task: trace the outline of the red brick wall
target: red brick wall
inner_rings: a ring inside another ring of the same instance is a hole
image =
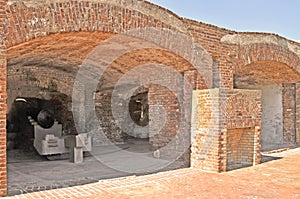
[[[143,1],[122,1],[123,5],[115,3],[119,1],[108,1],[104,3],[84,1],[72,1],[47,3],[47,1],[28,1],[19,1],[5,6],[6,2],[1,1],[0,19],[6,19],[4,27],[8,30],[5,36],[7,41],[6,46],[8,48],[32,39],[48,35],[52,33],[57,33],[83,31],[89,32],[94,31],[110,32],[117,33],[132,29],[146,27],[150,26],[155,27],[178,29],[184,31],[184,26],[177,16],[166,10]],[[5,54],[1,52],[3,56],[1,64],[1,81],[0,110],[1,114],[0,129],[2,133],[0,138],[2,143],[1,148],[3,152],[3,156],[1,155],[0,165],[1,185],[2,195],[6,194],[6,175],[5,139],[5,117],[6,111],[5,107],[6,91],[6,61]],[[47,90],[48,81],[53,80],[50,75],[53,71],[47,72],[43,75],[39,76],[37,71],[35,75],[42,81],[30,82],[30,84],[41,88],[46,87]],[[56,85],[65,93],[70,91],[70,88],[62,82],[58,81]],[[12,72],[11,75],[18,73],[22,76],[22,70],[18,72]],[[3,27],[0,32],[4,32]],[[71,86],[72,80],[69,80]],[[57,75],[54,79],[58,79]]]
[[[227,136],[226,143],[227,141],[226,151],[227,161],[226,165],[226,169],[229,170],[246,166],[250,166],[253,164],[254,152],[253,147],[254,149],[254,142],[255,128],[239,128],[237,129],[228,129],[227,132]]]
[[[214,87],[227,88],[233,88],[233,75],[232,70],[234,66],[228,59],[228,55],[238,50],[237,46],[230,44],[222,43],[221,40],[222,37],[228,34],[233,34],[236,32],[199,22],[186,19],[185,21],[188,27],[188,28],[196,42],[198,42],[210,55],[214,62],[214,64],[212,68],[213,70]]]
[[[181,124],[180,121],[180,116],[181,108],[178,100],[176,96],[168,88],[157,85],[152,85],[149,89],[148,97],[149,101],[149,112],[151,120],[150,121],[150,143],[155,151],[156,150],[167,145],[171,140],[175,138]],[[165,124],[162,126],[158,126],[158,124]],[[159,131],[156,131],[161,127],[163,128]],[[162,112],[160,111],[164,111],[164,115]],[[163,120],[166,123],[162,123]],[[183,96],[178,96],[181,97]]]
[[[298,56],[285,47],[276,45],[274,44],[269,44],[263,43],[265,44],[252,44],[241,46],[236,53],[237,53],[236,57],[232,60],[235,64],[236,65],[236,69],[239,69],[249,64],[254,63],[258,61],[265,61],[267,60],[274,61],[286,64],[291,68],[294,69],[298,69],[299,63],[300,65],[300,60],[299,56]]]
[[[168,144],[173,140],[177,138],[176,143],[166,150],[160,150],[160,157],[168,159],[174,155],[176,150],[179,151],[183,150],[186,152],[181,157],[186,166],[190,164],[190,137],[191,117],[192,95],[192,90],[207,89],[207,86],[204,80],[196,70],[184,71],[181,78],[176,80],[175,76],[164,73],[165,76],[163,81],[169,82],[170,87],[168,88],[157,85],[150,86],[148,96],[149,100],[150,128],[150,143],[153,150],[156,150],[166,146]],[[158,127],[157,124],[164,120],[166,122],[161,130],[157,131]],[[165,110],[165,115],[161,115],[161,110]],[[172,92],[174,91],[180,95],[176,95]],[[182,104],[179,104],[181,100]]]
[[[183,155],[184,150],[188,150],[188,147],[184,148],[184,146],[189,146],[188,132],[186,130],[186,126],[185,122],[182,117],[184,113],[185,107],[180,104],[183,100],[183,94],[184,88],[183,86],[184,80],[182,75],[181,77],[179,72],[178,76],[173,76],[171,72],[164,71],[163,77],[159,77],[162,85],[155,84],[151,84],[149,88],[148,98],[149,108],[149,119],[150,117],[149,126],[149,140],[153,150],[159,150],[159,154],[160,158],[170,160],[175,160]],[[186,164],[189,165],[189,160],[186,158]]]
[[[41,1],[18,1],[6,7],[8,33],[7,37],[8,41],[8,46],[12,46],[35,38],[51,34],[52,33],[64,32],[85,31],[89,32],[94,31],[110,32],[117,33],[132,29],[146,27],[161,27],[181,30],[184,26],[177,16],[163,9],[143,1],[131,2],[133,1],[125,1],[124,5],[120,4],[115,1],[109,1],[102,3],[95,1],[67,1],[63,2]]]
[[[219,110],[218,89],[212,90],[194,91],[193,96],[193,111],[192,115],[191,144],[191,167],[200,168],[204,170],[218,172],[222,170],[222,166],[220,160],[220,148],[219,150],[220,142],[220,136],[221,128],[219,124],[220,111]]]
[[[251,164],[255,165],[260,163],[261,159],[261,139],[262,117],[262,106],[261,91],[238,89],[233,90],[225,92],[227,99],[221,101],[221,109],[223,109],[224,124],[225,128],[222,132],[221,137],[222,142],[221,146],[224,147],[221,154],[222,159],[221,160],[223,166],[226,165],[226,169],[224,166],[222,171],[228,170],[228,162],[225,163],[225,159],[227,159],[228,145],[233,140],[227,140],[228,138],[232,139],[230,135],[228,136],[228,131],[234,132],[241,133],[242,138],[238,148],[242,151],[243,155],[241,155],[248,158],[240,158],[241,163]],[[222,141],[226,140],[226,142]]]
[[[1,0],[0,3],[0,196],[5,196],[7,192],[6,188],[7,186],[6,175],[7,177],[6,168],[6,97],[6,63],[5,38],[6,26],[4,22],[5,18],[5,9],[4,4],[5,6],[6,1]]]
[[[180,31],[186,33],[186,29],[179,17],[165,9],[144,1],[121,1],[116,0],[110,1],[92,2],[88,1],[62,1],[58,2],[42,1],[34,1],[28,0],[26,1],[19,1],[6,5],[7,27],[7,47],[11,47],[23,42],[54,33],[61,33],[81,31],[91,32],[96,31],[114,33],[118,33],[129,30],[138,28],[149,27],[167,28]],[[52,71],[39,75],[41,71],[31,70],[26,68],[27,72],[37,77],[36,82],[30,82],[30,85],[34,85],[39,87],[48,89],[48,83],[53,81],[58,86],[57,91],[61,91],[69,95],[74,81],[59,76],[64,76],[63,72],[58,74],[54,79],[51,74],[56,72]],[[69,82],[70,87],[66,87],[65,82]],[[119,129],[114,128],[113,131],[119,132]],[[23,75],[22,70],[17,72]],[[109,113],[109,111],[105,111],[104,115]],[[106,118],[110,119],[111,113]],[[107,124],[107,120],[102,122]],[[15,71],[10,74],[14,75]]]
[[[283,101],[282,99],[283,105],[283,143],[286,144],[294,144],[296,141],[296,88],[295,84],[283,84],[283,97]]]
[[[231,56],[228,57],[230,61],[234,65],[233,72],[236,78],[235,79],[236,85],[241,86],[241,88],[246,85],[250,88],[257,85],[278,84],[284,84],[283,93],[283,144],[294,144],[297,136],[296,137],[299,127],[297,113],[297,106],[295,86],[294,83],[299,82],[300,67],[300,59],[299,55],[295,49],[299,48],[300,45],[279,36],[262,33],[239,33],[235,35],[238,38],[230,37],[222,41],[225,43],[238,44],[239,46],[236,52],[233,52]],[[265,66],[265,71],[260,69]]]
[[[161,27],[179,31],[187,35],[191,35],[195,41],[199,43],[210,55],[214,63],[212,66],[213,78],[214,82],[212,87],[229,88],[233,88],[233,74],[236,68],[242,67],[256,61],[263,60],[273,60],[287,64],[291,68],[297,70],[300,63],[300,58],[285,47],[273,44],[257,44],[244,46],[240,45],[221,42],[222,37],[228,34],[236,34],[236,32],[210,25],[178,17],[167,10],[143,1],[120,1],[116,0],[96,2],[98,1],[62,1],[58,2],[46,1],[16,1],[7,6],[6,1],[0,0],[0,32],[2,40],[0,44],[0,137],[0,149],[2,152],[0,156],[0,192],[1,196],[6,194],[6,158],[5,154],[6,92],[6,64],[5,49],[35,38],[45,36],[54,33],[59,33],[83,31],[91,32],[98,31],[116,33],[132,29],[144,27]],[[216,130],[220,133],[209,138],[215,147],[212,151],[208,151],[206,147],[202,148],[212,157],[209,158],[211,165],[207,170],[224,170],[224,163],[221,163],[223,146],[227,125],[236,128],[240,128],[244,118],[239,118],[235,121],[225,121],[222,115],[216,115],[214,119],[219,122],[224,120],[224,124],[220,123]],[[177,112],[178,106],[175,102],[169,112],[173,112],[173,121],[159,137],[166,140],[160,144],[167,143],[172,136],[177,127],[172,125],[178,120]],[[192,85],[194,89],[201,89],[206,88],[201,78],[194,78],[191,70],[183,75],[187,78],[193,80]],[[169,104],[176,99],[167,91],[156,97],[163,99],[170,99],[164,103]],[[186,128],[189,128],[190,117],[189,117],[190,109],[180,110],[185,112],[185,122]],[[185,108],[191,104],[189,94],[183,94]],[[217,159],[218,163],[214,162],[215,158],[214,154],[222,154]],[[154,97],[154,92],[150,91],[150,95],[150,99]],[[250,121],[246,121],[250,124],[254,124],[256,122]],[[215,102],[216,107],[220,105],[219,102]],[[196,140],[200,140],[201,133]],[[163,90],[157,90],[158,93]]]
[[[247,152],[251,151],[250,156],[252,156],[251,163],[256,164],[260,163],[261,156],[260,153],[260,140],[261,118],[261,94],[259,91],[247,90],[212,89],[208,90],[195,91],[193,98],[192,137],[191,136],[192,142],[191,166],[205,170],[216,172],[227,171],[227,145],[231,151],[229,142],[232,141],[231,136],[227,134],[230,128],[229,133],[239,131],[236,129],[252,129],[250,138],[246,136],[246,140],[254,138],[251,145],[242,145],[243,143],[239,143],[239,148],[243,149],[247,148]]]
[[[298,82],[296,85],[296,143],[299,144],[300,144],[300,85]]]

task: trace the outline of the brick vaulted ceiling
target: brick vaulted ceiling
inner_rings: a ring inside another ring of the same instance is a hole
[[[236,71],[234,78],[235,82],[235,88],[250,88],[254,86],[277,84],[286,83],[294,83],[300,81],[300,74],[291,68],[287,65],[279,62],[273,61],[258,61],[245,66],[244,66]]]
[[[68,72],[76,72],[79,66],[91,50],[95,47],[101,42],[111,37],[113,35],[109,33],[90,33],[81,32],[77,33],[54,34],[49,36],[36,39],[21,44],[8,49],[7,60],[8,58],[8,67],[14,67],[37,66],[41,67],[46,66],[52,68],[56,68]]]
[[[55,34],[29,41],[13,47],[9,48],[7,52],[8,80],[8,89],[13,86],[27,84],[32,84],[28,80],[36,80],[45,84],[50,81],[54,81],[58,85],[62,82],[70,87],[65,89],[64,93],[70,95],[76,74],[82,63],[92,50],[102,42],[115,35],[110,33],[94,32],[90,33],[84,32],[77,32],[75,33],[71,33]],[[182,72],[190,69],[190,64],[184,59],[170,52],[165,51],[161,49],[152,49],[148,48],[129,52],[117,58],[106,71],[107,77],[102,80],[101,84],[105,84],[105,87],[111,87],[110,82],[113,83],[128,71],[136,66],[153,63],[162,64],[171,67],[177,71]],[[20,81],[19,84],[12,84],[12,82]],[[46,85],[37,85],[43,87]]]

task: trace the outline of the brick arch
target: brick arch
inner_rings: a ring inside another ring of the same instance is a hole
[[[236,67],[233,72],[234,76],[234,86],[240,88],[262,85],[266,85],[286,83],[295,83],[300,81],[300,57],[295,53],[291,51],[286,47],[270,43],[255,43],[251,44],[239,46],[236,57],[232,60]]]
[[[8,90],[9,96],[8,94],[7,104],[8,108],[7,112],[8,116],[12,109],[14,101],[17,97],[28,98],[35,98],[45,100],[59,100],[61,104],[62,108],[61,113],[65,117],[60,118],[63,125],[65,125],[65,121],[68,121],[68,119],[72,118],[71,109],[71,97],[69,93],[72,91],[72,86],[67,83],[63,81],[57,76],[50,75],[48,76],[41,76],[35,79],[28,78],[24,78],[24,76],[20,75],[13,75],[13,77],[17,82],[18,86],[11,86],[12,79],[8,74]]]
[[[12,0],[0,0],[0,11],[2,14],[0,18],[0,69],[2,74],[0,80],[0,87],[1,91],[0,98],[0,110],[1,114],[0,123],[0,141],[3,143],[0,147],[5,152],[1,153],[0,162],[0,173],[2,177],[0,180],[0,195],[5,196],[7,192],[6,171],[6,155],[5,151],[6,129],[6,120],[5,113],[7,108],[6,101],[7,96],[6,89],[6,66],[7,62],[6,55],[6,49],[36,38],[58,33],[77,32],[98,32],[119,33],[123,31],[139,28],[148,27],[154,27],[171,29],[189,36],[189,33],[181,18],[167,10],[142,0],[73,0],[75,1],[59,0],[55,1],[49,0],[26,0],[22,1]]]
[[[118,33],[137,28],[150,27],[166,28],[176,30],[188,34],[186,26],[183,22],[180,17],[166,9],[160,7],[146,1],[138,0],[133,1],[129,0],[101,0],[69,1],[65,0],[59,1],[32,1],[34,0],[18,1],[8,0],[5,7],[7,28],[6,33],[6,46],[10,47],[23,42],[39,37],[55,33],[85,31],[89,32],[96,31]]]
[[[55,83],[60,91],[61,92],[71,96],[74,79],[79,68],[82,63],[93,49],[97,47],[100,43],[113,36],[114,34],[98,32],[91,33],[87,32],[74,33],[54,34],[29,41],[12,47],[7,50],[7,72],[8,78],[14,75],[14,79],[35,78],[40,84],[41,88],[47,88],[50,81]],[[180,73],[189,71],[193,72],[195,70],[189,61],[181,56],[163,49],[157,48],[157,45],[153,45],[153,48],[148,48],[127,52],[111,63],[113,65],[108,70],[113,68],[110,72],[118,76],[122,75],[135,66],[141,65],[153,62],[159,64],[163,64],[167,65]],[[190,82],[192,84],[198,84],[202,88],[205,83],[203,77],[199,74],[197,78]],[[105,48],[105,51],[109,52],[108,57],[111,53],[115,49],[109,49]],[[117,45],[121,43],[118,39],[113,44]],[[60,83],[65,82],[66,85],[70,85],[68,88]],[[134,40],[138,46],[139,40]]]
[[[234,61],[236,64],[236,68],[235,70],[236,72],[242,69],[243,69],[243,67],[256,62],[267,61],[271,61],[281,63],[286,65],[290,68],[296,72],[300,73],[300,57],[296,54],[283,46],[275,45],[276,44],[260,43],[255,43],[257,44],[252,44],[248,45],[240,46],[237,53],[236,60]]]
[[[12,67],[8,68],[7,78],[8,86],[7,90],[8,94],[7,104],[8,106],[7,115],[8,113],[8,119],[12,109],[14,100],[18,97],[27,98],[36,98],[44,100],[52,100],[60,102],[60,115],[57,119],[63,124],[64,128],[67,126],[73,128],[71,129],[75,131],[74,125],[69,121],[73,121],[71,110],[72,87],[74,79],[69,73],[61,70],[51,68],[43,67]]]
[[[17,79],[22,79],[22,74],[13,73],[9,70],[19,70],[20,73],[22,69],[30,72],[31,76],[27,77],[26,84],[36,86],[40,88],[47,89],[52,86],[52,82],[55,84],[59,92],[64,93],[71,96],[73,82],[67,81],[70,83],[64,83],[63,81],[68,74],[74,78],[79,67],[78,66],[85,57],[86,56],[77,56],[79,55],[88,54],[88,51],[94,48],[97,42],[90,42],[91,39],[86,38],[91,34],[92,39],[98,38],[100,43],[104,40],[99,39],[102,33],[95,33],[81,32],[79,33],[74,33],[54,34],[29,41],[12,47],[8,49],[8,54],[9,60],[8,75],[12,75]],[[121,76],[123,69],[125,74],[127,68],[133,67],[128,61],[134,61],[136,65],[149,63],[147,61],[156,61],[159,63],[172,67],[180,73],[186,71],[191,70],[191,65],[187,60],[180,56],[162,49],[145,49],[138,51],[133,51],[124,55],[112,63],[113,67],[115,66],[115,70],[111,71],[114,73],[118,72],[118,64],[121,68]],[[88,44],[90,46],[88,49],[76,51],[75,55],[73,54],[72,49],[77,48],[74,41],[83,39],[84,38],[82,45]],[[59,58],[59,55],[64,53],[65,50],[67,53],[64,57],[69,63],[66,64],[59,61],[52,63],[46,59]],[[196,84],[197,88],[206,84],[201,76],[188,79],[193,83]],[[76,46],[70,46],[73,48],[62,49],[64,42],[67,44],[73,43]],[[103,39],[108,38],[114,34],[108,34],[103,36]],[[96,100],[101,101],[101,96],[96,95]],[[59,46],[55,45],[57,41],[61,43]],[[147,62],[143,63],[143,58]],[[35,59],[31,58],[33,57],[38,57]],[[165,56],[167,59],[163,60]],[[57,52],[51,52],[52,50]]]

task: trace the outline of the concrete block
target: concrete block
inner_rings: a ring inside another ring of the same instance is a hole
[[[81,147],[75,147],[71,149],[70,152],[70,161],[74,163],[82,163],[83,161],[83,148]]]

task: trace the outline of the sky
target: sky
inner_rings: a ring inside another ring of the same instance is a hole
[[[148,0],[151,2],[166,8],[172,11],[180,16],[215,25],[225,28],[238,31],[263,32],[268,32],[275,33],[292,40],[300,42],[300,0]]]

